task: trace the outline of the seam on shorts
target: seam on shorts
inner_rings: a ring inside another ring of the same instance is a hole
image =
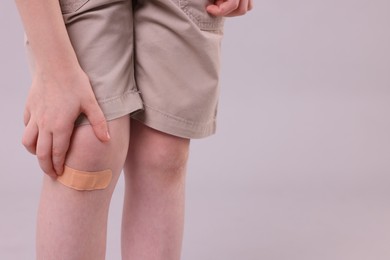
[[[155,111],[159,113],[168,118],[173,119],[180,122],[184,123],[188,125],[199,126],[203,126],[211,123],[215,121],[215,118],[212,119],[208,121],[204,122],[196,122],[187,120],[183,118],[172,115],[150,106],[145,104],[143,104],[144,106],[145,107]]]
[[[62,14],[68,14],[77,12],[80,9],[91,0],[80,0],[73,2],[67,2],[64,0],[59,0],[61,11]]]
[[[99,105],[101,108],[107,120],[107,121],[115,119],[119,117],[127,114],[131,114],[143,109],[142,101],[136,91],[128,91],[120,95],[115,98],[111,98],[108,102],[103,103],[98,101]],[[81,114],[76,120],[75,125],[82,125],[89,124],[89,122],[84,114]],[[112,104],[109,103],[113,103],[114,107],[114,112],[110,107]]]
[[[124,92],[124,93],[111,97],[103,99],[97,99],[98,103],[102,104],[106,104],[111,102],[115,102],[116,100],[124,97],[130,94],[139,93],[140,93],[140,91],[132,89],[132,90]]]
[[[182,10],[186,13],[188,17],[192,20],[199,26],[201,30],[209,31],[213,31],[217,32],[223,29],[223,19],[222,21],[214,22],[209,22],[205,21],[199,17],[193,14],[193,13],[188,7],[187,8],[188,4],[187,0],[178,0],[179,5]]]

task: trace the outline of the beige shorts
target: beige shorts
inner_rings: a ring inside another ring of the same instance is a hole
[[[185,138],[202,138],[215,133],[219,90],[220,48],[223,31],[223,19],[209,16],[204,8],[212,1],[206,0],[140,0],[133,6],[132,0],[60,0],[62,14],[70,39],[82,68],[88,75],[96,97],[107,119],[111,120],[129,114],[134,118],[153,128],[166,133]],[[29,48],[28,40],[25,34],[25,44],[29,59],[30,69],[33,70],[34,59]],[[82,114],[76,122],[77,125],[89,123]]]

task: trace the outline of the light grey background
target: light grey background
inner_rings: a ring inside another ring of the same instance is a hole
[[[206,139],[193,141],[187,183],[186,220],[182,260],[189,260],[386,260],[390,258],[390,0],[279,0],[267,1],[255,2],[255,9],[245,17],[227,20],[223,48],[222,87],[217,135]],[[0,259],[24,260],[34,258],[34,231],[41,176],[36,159],[27,153],[20,143],[23,130],[22,113],[30,79],[23,47],[23,30],[13,1],[0,1],[0,8],[0,96],[1,169],[0,178]],[[110,214],[107,253],[107,260],[120,259],[119,241],[123,183],[121,178],[114,195]]]

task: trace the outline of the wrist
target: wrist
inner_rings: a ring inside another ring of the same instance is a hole
[[[82,77],[86,76],[85,72],[83,71],[78,62],[70,63],[59,63],[57,62],[52,64],[48,63],[47,63],[43,65],[37,65],[35,71],[36,76],[38,76],[44,79],[54,79],[61,82],[66,82],[71,80],[75,78]]]
[[[61,55],[48,55],[40,60],[37,56],[35,67],[36,66],[37,71],[43,71],[57,73],[62,73],[60,72],[66,73],[74,71],[80,69],[80,65],[78,61],[76,56],[72,57],[70,56],[72,55],[67,56],[66,58]]]

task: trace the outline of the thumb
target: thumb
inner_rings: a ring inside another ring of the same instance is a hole
[[[96,100],[97,99],[93,99],[93,101],[87,103],[89,104],[82,106],[83,113],[86,115],[91,125],[96,136],[100,141],[105,142],[109,141],[110,140],[110,136],[108,132],[108,126],[105,118],[103,113]]]

